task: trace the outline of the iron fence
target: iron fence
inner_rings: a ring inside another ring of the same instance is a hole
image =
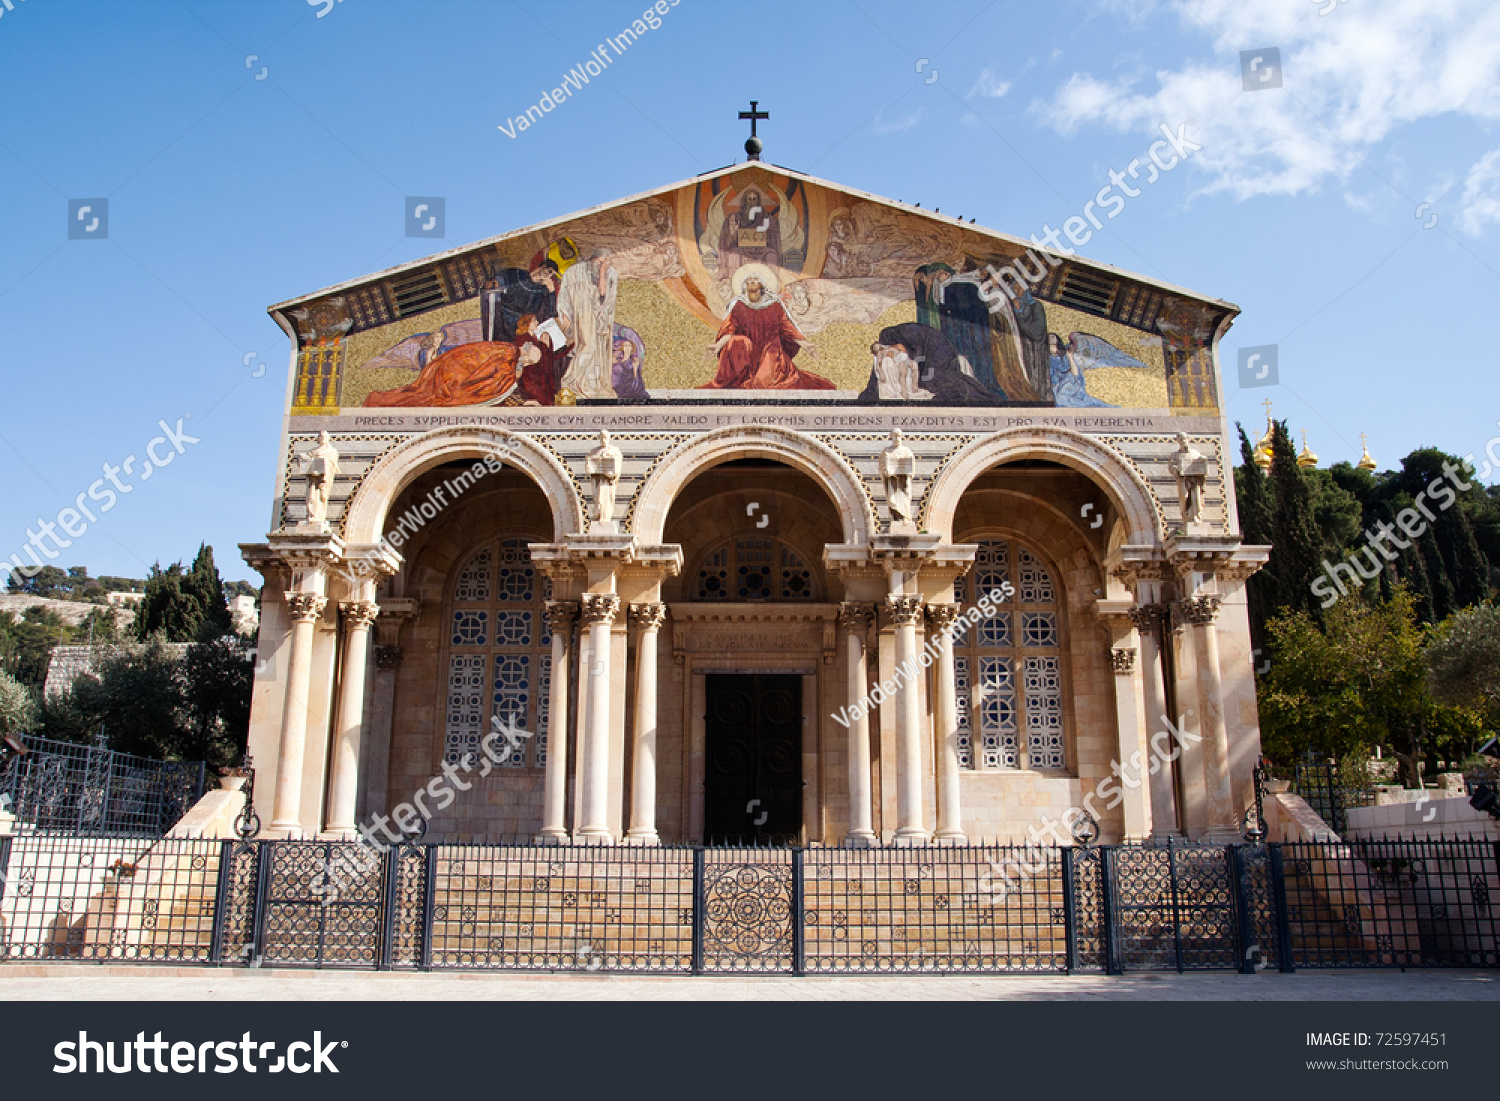
[[[1333,831],[1341,836],[1347,831],[1346,811],[1350,808],[1373,806],[1375,801],[1374,787],[1367,784],[1350,784],[1345,780],[1337,763],[1330,760],[1320,761],[1310,755],[1295,767],[1293,789]]]
[[[10,797],[10,808],[24,831],[64,832],[76,836],[162,837],[184,816],[204,792],[205,763],[156,761],[103,748],[39,739],[27,739],[28,754],[12,757],[0,771],[0,792]]]
[[[1097,847],[981,846],[850,850],[825,848],[563,847],[410,843],[379,851],[357,842],[147,840],[33,835],[0,840],[0,960],[172,961],[235,966],[433,970],[599,971],[676,974],[1047,973],[1379,967],[1500,967],[1500,845],[1486,841],[1385,841],[1228,845],[1181,843]]]

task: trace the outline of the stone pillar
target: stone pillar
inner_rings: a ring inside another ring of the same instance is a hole
[[[340,694],[327,820],[324,835],[330,839],[347,840],[355,838],[359,769],[363,725],[369,631],[380,610],[378,604],[370,601],[353,601],[340,604],[345,627],[345,643],[340,681]]]
[[[548,602],[545,610],[552,637],[551,679],[549,703],[543,823],[538,842],[555,845],[566,844],[569,838],[566,822],[566,795],[568,759],[570,677],[573,629],[579,614],[577,602]]]
[[[872,806],[872,783],[868,707],[869,684],[866,647],[866,636],[874,614],[874,604],[847,602],[840,605],[839,622],[844,631],[847,666],[846,705],[851,713],[863,701],[858,717],[849,720],[847,753],[849,800],[849,823],[844,842],[846,847],[871,847],[879,842],[873,829]]]
[[[885,602],[895,633],[895,657],[898,685],[894,694],[897,750],[897,828],[893,841],[898,845],[925,845],[931,838],[926,829],[923,802],[922,731],[919,691],[915,678],[921,674],[917,662],[917,622],[922,613],[922,602],[919,596],[891,594]]]
[[[1240,839],[1240,821],[1233,802],[1229,764],[1228,736],[1223,706],[1223,692],[1215,620],[1221,603],[1217,597],[1198,596],[1182,602],[1182,612],[1193,636],[1202,742],[1203,778],[1208,816],[1206,839],[1215,842],[1232,842]]]
[[[589,632],[588,653],[580,671],[580,679],[587,694],[586,733],[580,753],[582,795],[577,840],[585,844],[612,844],[614,839],[608,823],[611,693],[610,666],[612,625],[620,604],[619,596],[612,594],[588,593],[581,598],[581,613]]]
[[[656,759],[657,711],[657,650],[658,632],[666,617],[666,605],[661,603],[632,604],[628,617],[638,629],[636,649],[636,683],[631,775],[632,779],[630,820],[626,839],[629,844],[656,845],[660,842],[655,825],[657,768]]]
[[[1146,842],[1151,832],[1149,792],[1149,760],[1145,733],[1141,678],[1137,665],[1137,649],[1129,644],[1112,647],[1111,654],[1116,704],[1116,719],[1118,735],[1117,750],[1120,767],[1119,784],[1122,795],[1121,806],[1124,843],[1128,844]]]
[[[1148,747],[1155,770],[1149,774],[1150,807],[1153,837],[1181,836],[1177,810],[1174,777],[1178,747],[1164,723],[1167,707],[1160,634],[1165,621],[1165,608],[1159,604],[1147,604],[1132,610],[1131,617],[1139,638],[1140,671]]]
[[[374,648],[375,674],[368,737],[366,741],[367,761],[364,797],[362,801],[363,816],[370,817],[385,810],[388,798],[390,741],[393,729],[396,674],[403,656],[403,649],[398,643],[377,643]]]
[[[936,665],[935,689],[932,706],[937,776],[938,811],[936,841],[949,844],[965,844],[967,840],[962,828],[961,791],[961,771],[959,753],[958,705],[951,628],[960,611],[958,604],[932,604],[926,610],[930,636],[939,643]]]
[[[314,592],[294,591],[286,593],[285,602],[292,626],[288,660],[287,683],[279,742],[275,795],[270,833],[283,838],[300,838],[304,832],[299,818],[307,725],[314,629],[327,603],[326,597]]]

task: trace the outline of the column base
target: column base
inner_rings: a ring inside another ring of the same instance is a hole
[[[263,830],[260,838],[268,840],[304,840],[305,834],[300,823],[278,823],[274,822]]]
[[[629,831],[624,840],[624,844],[630,846],[659,846],[661,843],[658,832],[654,829],[640,831],[634,830]]]
[[[576,833],[573,840],[575,845],[586,846],[611,846],[615,844],[616,840],[613,834],[607,830],[600,829],[592,830],[586,828]]]
[[[324,841],[353,841],[359,839],[359,832],[354,828],[332,827],[321,832],[317,836],[317,840]]]
[[[1227,844],[1243,842],[1244,838],[1239,828],[1232,826],[1210,826],[1203,836],[1202,840],[1214,844]]]
[[[960,830],[941,830],[934,836],[934,842],[941,845],[964,846],[968,844],[968,840],[965,834]]]
[[[534,844],[544,846],[561,846],[570,844],[571,839],[566,831],[559,828],[554,830],[545,829],[534,836]]]
[[[871,830],[857,830],[847,833],[841,847],[853,849],[875,848],[880,846],[879,837]]]
[[[894,847],[923,847],[931,843],[931,835],[924,830],[904,827],[897,830],[892,842]]]

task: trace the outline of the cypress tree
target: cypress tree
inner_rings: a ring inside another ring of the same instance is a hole
[[[218,638],[233,633],[233,626],[222,581],[215,566],[212,548],[203,543],[184,581],[184,588],[191,592],[202,610],[200,621],[194,631],[194,638],[205,639]]]
[[[1242,427],[1237,423],[1240,438],[1242,465],[1234,471],[1241,531],[1245,544],[1264,545],[1272,541],[1272,506],[1267,478],[1255,463],[1253,446]],[[1247,599],[1253,647],[1266,649],[1265,624],[1276,608],[1275,578],[1269,566],[1251,577],[1247,585]]]
[[[1271,564],[1275,570],[1278,600],[1290,608],[1306,610],[1321,622],[1320,600],[1311,592],[1310,584],[1321,567],[1320,553],[1323,541],[1315,519],[1311,491],[1297,462],[1297,455],[1285,420],[1274,424],[1271,482],[1274,498],[1273,531]]]

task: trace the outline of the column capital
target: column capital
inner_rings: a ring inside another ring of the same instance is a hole
[[[839,605],[838,620],[840,627],[847,631],[862,633],[868,630],[875,614],[875,604],[867,602],[844,602]]]
[[[961,614],[961,606],[955,603],[927,604],[925,610],[929,626],[935,631],[946,631]]]
[[[1128,613],[1131,620],[1136,629],[1143,633],[1154,632],[1158,626],[1165,622],[1168,616],[1168,607],[1161,604],[1145,604],[1136,607]]]
[[[377,668],[381,670],[393,670],[399,667],[403,656],[403,648],[398,645],[391,644],[389,645],[377,645],[374,649],[374,655]]]
[[[621,599],[615,594],[588,593],[582,596],[580,602],[583,619],[589,627],[612,624],[617,614]]]
[[[1180,622],[1195,626],[1209,625],[1214,622],[1219,611],[1221,603],[1219,597],[1207,596],[1200,596],[1177,602],[1173,607],[1174,615],[1178,617]]]
[[[643,631],[651,632],[659,630],[665,621],[667,613],[667,607],[665,603],[648,602],[644,603],[631,604],[628,609],[628,619],[630,623]]]
[[[545,606],[544,615],[553,634],[571,631],[580,614],[580,607],[577,601],[548,601]]]
[[[380,612],[380,607],[376,602],[362,601],[349,601],[340,603],[340,610],[343,616],[346,627],[353,629],[367,629],[373,624]]]
[[[293,621],[297,623],[314,623],[320,618],[327,604],[327,598],[315,593],[296,591],[290,591],[285,594],[286,605]]]
[[[1137,651],[1134,647],[1118,647],[1111,650],[1111,658],[1113,670],[1117,675],[1129,675],[1133,673],[1135,668]]]
[[[886,597],[885,605],[888,616],[892,624],[900,626],[915,625],[922,614],[923,602],[920,597],[893,594]]]

